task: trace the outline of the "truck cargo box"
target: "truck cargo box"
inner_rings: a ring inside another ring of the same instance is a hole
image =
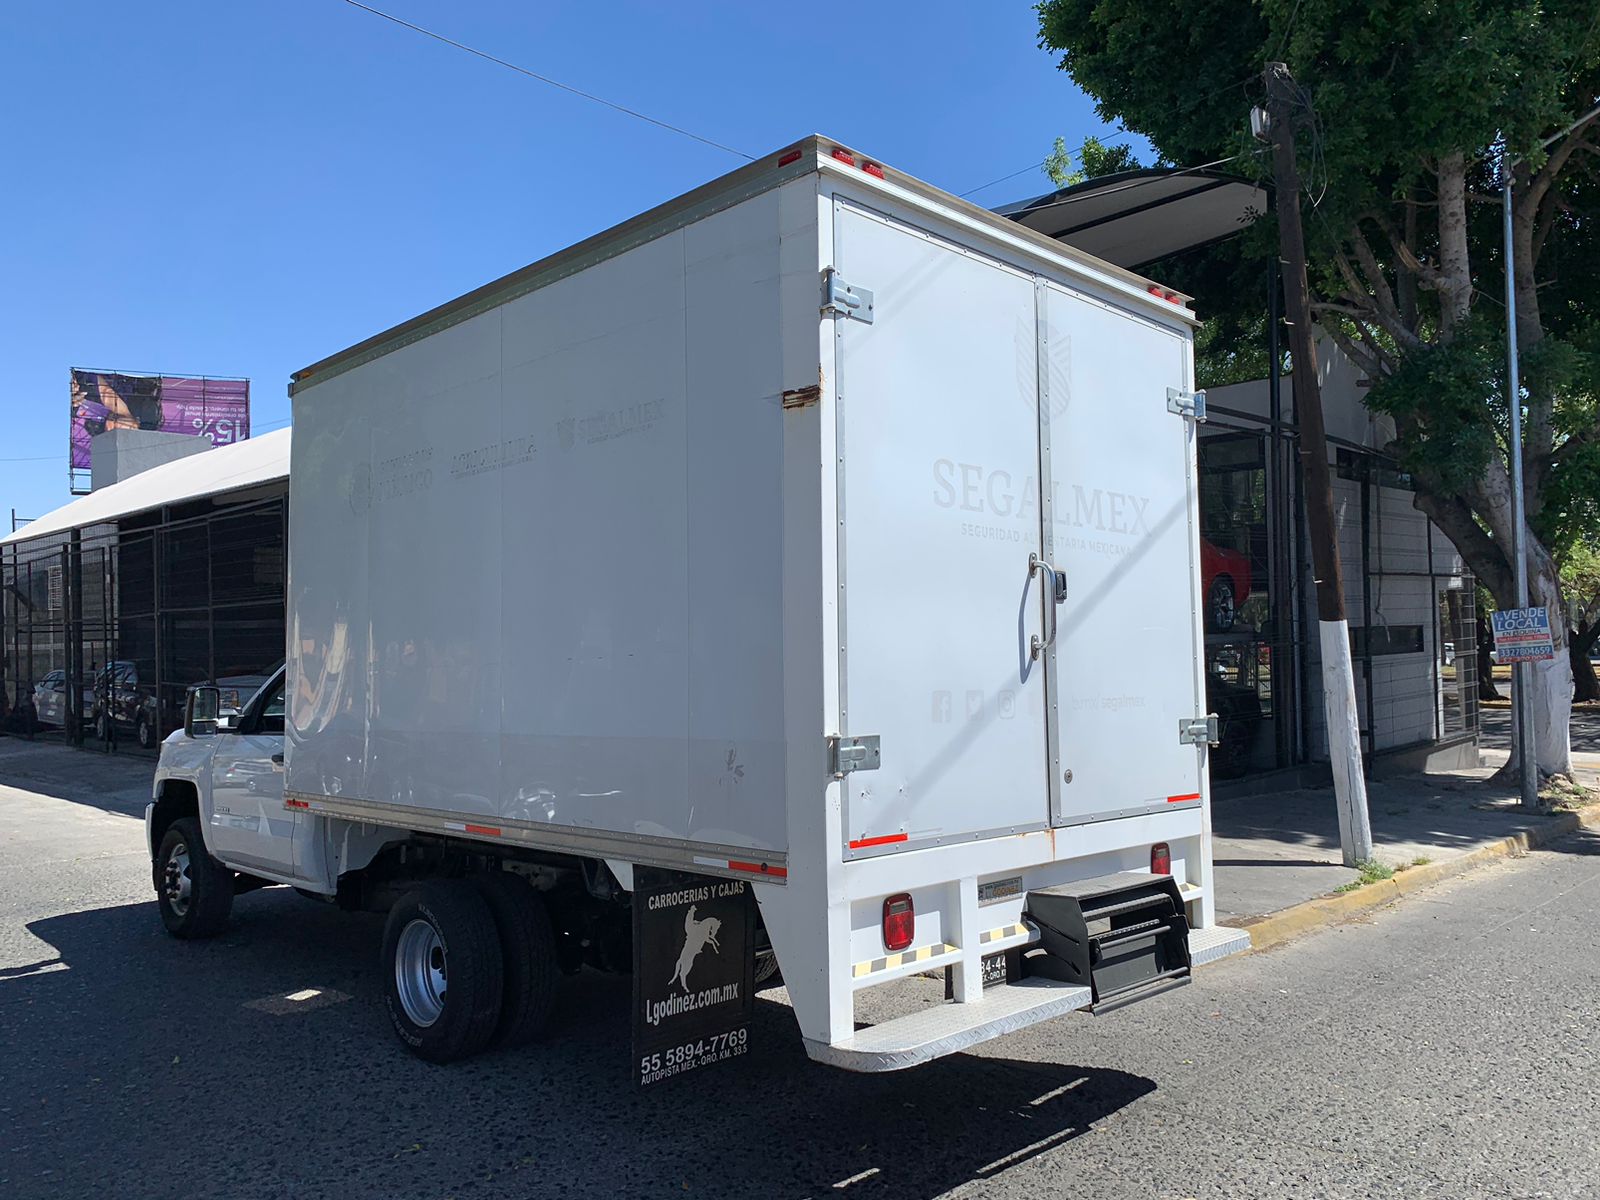
[[[604,858],[626,879],[631,863],[751,879],[812,1053],[866,1069],[922,1054],[893,1033],[859,1043],[852,1022],[852,992],[920,969],[955,967],[955,1007],[994,1009],[993,1031],[1089,1001],[1039,978],[983,994],[982,958],[1039,939],[1023,908],[1030,890],[1149,866],[1161,843],[1193,926],[1211,926],[1190,312],[1183,299],[820,138],[812,138],[296,374],[294,382],[287,797],[309,812]],[[885,953],[883,899],[904,892],[916,906],[915,944],[904,954]],[[944,1053],[985,1023],[960,1014],[916,1044]]]

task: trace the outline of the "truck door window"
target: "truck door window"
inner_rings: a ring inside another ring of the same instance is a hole
[[[284,730],[284,709],[285,688],[283,679],[279,679],[269,690],[257,712],[256,728],[254,732],[264,734],[282,734]]]

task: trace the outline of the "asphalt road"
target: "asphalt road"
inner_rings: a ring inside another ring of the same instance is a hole
[[[859,1078],[809,1064],[783,1004],[759,1003],[750,1058],[638,1094],[629,1073],[627,980],[590,975],[569,982],[547,1043],[442,1069],[403,1053],[384,1026],[376,961],[380,918],[343,915],[278,888],[240,898],[231,932],[207,944],[170,941],[155,916],[134,787],[63,797],[86,789],[32,782],[0,789],[0,1197],[38,1197],[385,1197],[1057,1197],[1571,1197],[1600,1195],[1596,910],[1600,908],[1600,838],[1589,836],[1449,882],[1361,923],[1202,969],[1193,986],[1106,1017],[1071,1016],[904,1074]]]

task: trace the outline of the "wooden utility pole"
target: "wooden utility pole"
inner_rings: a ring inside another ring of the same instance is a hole
[[[1265,73],[1269,135],[1272,147],[1285,309],[1293,366],[1292,385],[1316,589],[1324,705],[1344,862],[1348,866],[1371,860],[1373,851],[1362,759],[1352,663],[1309,294],[1305,247],[1300,208],[1301,183],[1296,160],[1294,124],[1306,104],[1285,63],[1268,63]]]

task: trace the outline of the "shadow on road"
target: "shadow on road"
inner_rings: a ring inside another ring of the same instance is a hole
[[[0,976],[0,1102],[9,1109],[8,1153],[0,1159],[0,1193],[144,1195],[153,1179],[173,1196],[426,1197],[497,1195],[924,1197],[980,1180],[1088,1132],[1093,1124],[1155,1090],[1152,1080],[1120,1071],[961,1055],[888,1076],[852,1076],[808,1062],[789,1008],[766,999],[758,1004],[749,1059],[639,1093],[632,1085],[627,979],[586,974],[565,982],[551,1038],[539,1045],[440,1069],[404,1054],[387,1029],[376,958],[382,918],[342,914],[278,888],[241,898],[230,932],[210,943],[179,943],[162,933],[153,903],[92,910],[35,922],[27,928],[50,947],[35,963]],[[175,1138],[191,1146],[183,1172],[173,1175]]]

